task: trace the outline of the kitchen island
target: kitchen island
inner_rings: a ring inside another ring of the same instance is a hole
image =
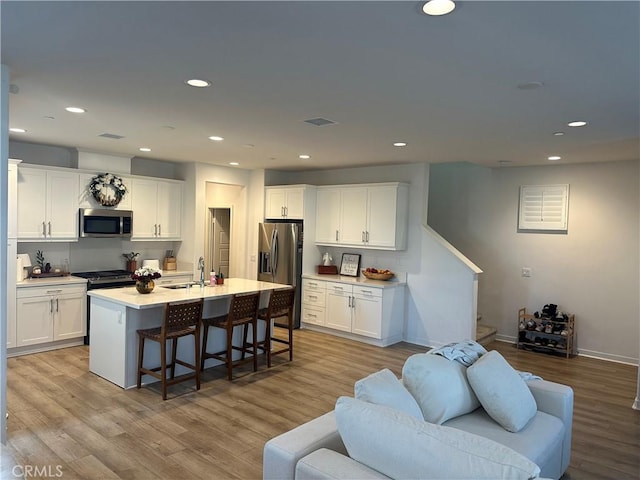
[[[90,371],[123,388],[131,388],[137,385],[137,354],[138,347],[137,330],[160,326],[163,319],[163,308],[166,303],[199,299],[204,298],[203,317],[227,314],[232,295],[254,292],[262,292],[261,306],[267,306],[269,291],[287,287],[287,285],[245,279],[229,278],[223,285],[205,286],[193,285],[188,288],[156,287],[151,294],[141,294],[133,287],[93,290],[88,292],[91,311]],[[215,351],[224,349],[226,344],[226,333],[220,329],[211,329],[208,342],[208,350]],[[178,341],[178,357],[190,363],[195,363],[195,354],[192,340]],[[160,358],[159,345],[155,342],[149,342],[145,349],[144,365],[159,365]],[[241,328],[234,332],[234,344],[241,344]],[[178,364],[175,375],[180,375],[189,371]],[[259,338],[264,337],[264,322],[259,322]],[[150,383],[158,380],[150,376],[143,376],[143,383]],[[213,359],[208,359],[205,367],[211,366],[221,363]]]

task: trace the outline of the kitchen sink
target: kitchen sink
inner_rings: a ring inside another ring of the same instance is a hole
[[[198,285],[198,282],[190,282],[188,283],[172,284],[168,285],[164,285],[160,286],[163,288],[172,289],[185,289],[192,286]]]

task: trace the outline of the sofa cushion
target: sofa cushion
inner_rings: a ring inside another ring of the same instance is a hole
[[[472,412],[481,405],[467,380],[466,371],[467,367],[438,355],[424,354],[415,354],[407,359],[402,369],[403,383],[416,400],[426,421],[433,423],[440,424],[451,418]]]
[[[422,421],[408,414],[385,406],[372,404],[348,397],[339,397],[335,409],[337,426],[350,457],[392,478],[415,479],[419,478],[494,479],[498,478],[521,479],[535,478],[540,470],[538,466],[520,454],[505,446],[488,439],[463,431]]]
[[[354,388],[355,398],[371,403],[389,406],[409,414],[423,421],[423,416],[420,408],[413,396],[409,392],[395,374],[388,369],[383,369],[368,376],[356,382]]]
[[[490,416],[507,430],[511,432],[518,432],[533,418],[537,411],[537,404],[527,385],[516,370],[512,368],[500,353],[496,351],[491,351],[484,355],[467,369],[467,377],[479,401]]]
[[[451,427],[482,436],[508,446],[537,464],[541,469],[541,477],[560,478],[565,470],[562,468],[563,442],[566,430],[562,421],[555,416],[539,411],[523,430],[517,433],[509,432],[491,418],[484,409],[479,409],[469,414],[457,417],[446,422],[444,426]]]
[[[369,479],[388,480],[389,477],[347,456],[325,448],[322,448],[307,455],[299,460],[296,465],[294,478],[308,480],[343,479]]]

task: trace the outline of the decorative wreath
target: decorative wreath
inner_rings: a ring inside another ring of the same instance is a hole
[[[127,188],[121,178],[109,173],[106,173],[93,177],[89,186],[89,191],[96,200],[103,206],[117,206],[127,192]]]

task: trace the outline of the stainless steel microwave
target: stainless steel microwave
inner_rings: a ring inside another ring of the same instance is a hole
[[[131,237],[132,233],[133,212],[125,210],[91,209],[85,209],[81,208],[79,211],[79,224],[80,237]]]

